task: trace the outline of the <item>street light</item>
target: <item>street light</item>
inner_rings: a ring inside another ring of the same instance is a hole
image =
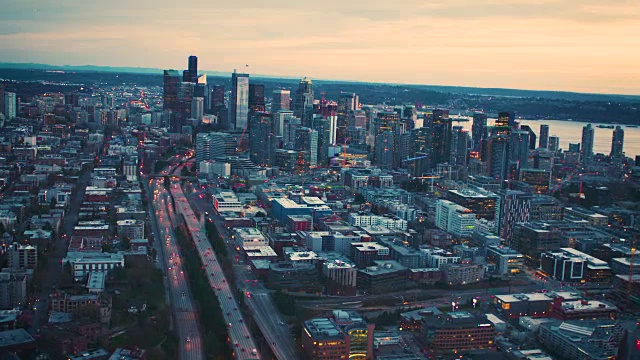
[[[478,300],[477,298],[473,298],[472,303],[473,303],[473,307],[475,310]]]

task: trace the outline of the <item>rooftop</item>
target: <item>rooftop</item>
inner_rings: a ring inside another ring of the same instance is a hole
[[[580,293],[574,292],[548,292],[546,293],[532,293],[510,294],[495,295],[495,298],[502,302],[509,303],[524,301],[547,301],[552,302],[555,297],[559,296],[568,301],[577,300],[581,299]]]
[[[345,335],[342,331],[337,324],[335,324],[332,320],[325,318],[316,318],[304,322],[304,330],[308,333],[310,338],[317,339],[324,339],[328,340],[337,339],[341,339],[345,337]]]
[[[35,342],[35,340],[26,330],[22,329],[16,329],[14,330],[8,330],[0,332],[0,349],[7,347],[21,345],[33,342]]]

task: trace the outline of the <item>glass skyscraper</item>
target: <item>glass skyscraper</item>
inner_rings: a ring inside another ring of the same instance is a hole
[[[249,107],[249,74],[241,74],[234,71],[232,78],[232,87],[229,105],[229,125],[231,129],[245,129],[248,123]]]

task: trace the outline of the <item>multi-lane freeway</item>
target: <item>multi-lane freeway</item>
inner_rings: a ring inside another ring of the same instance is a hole
[[[175,204],[176,212],[182,216],[202,261],[207,278],[219,301],[228,330],[229,337],[235,358],[244,360],[260,358],[256,345],[249,331],[231,287],[227,281],[209,241],[204,233],[202,224],[195,215],[184,193],[178,180],[171,180],[170,192]]]
[[[150,180],[150,189],[153,197],[152,208],[155,220],[153,228],[155,237],[154,243],[163,271],[168,288],[168,293],[173,312],[178,335],[180,339],[180,358],[184,360],[198,360],[203,358],[203,346],[199,329],[197,314],[183,270],[180,252],[175,240],[173,223],[175,215],[172,208],[171,198],[162,183],[162,179]]]
[[[237,288],[250,296],[245,299],[245,303],[248,307],[256,324],[260,329],[272,352],[277,359],[287,360],[299,358],[293,337],[288,326],[283,320],[279,311],[276,307],[269,291],[263,287],[250,270],[249,266],[238,263],[233,268]],[[228,252],[232,258],[237,259],[241,258],[236,246],[232,240],[229,231],[222,222],[222,218],[218,215],[202,188],[195,187],[188,189],[189,199],[193,206],[197,207],[201,214],[209,214],[208,221],[212,221],[217,228],[220,235],[227,246]]]

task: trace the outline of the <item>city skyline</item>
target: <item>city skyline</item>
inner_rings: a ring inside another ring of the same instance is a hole
[[[329,2],[322,8],[303,3],[270,2],[268,7],[258,2],[240,5],[197,3],[177,9],[167,1],[127,3],[115,0],[107,10],[90,3],[77,4],[67,0],[52,4],[36,1],[7,4],[0,18],[0,45],[4,49],[0,61],[53,64],[92,64],[104,66],[126,66],[170,68],[189,54],[197,54],[202,61],[198,68],[229,72],[234,68],[242,69],[249,63],[249,72],[268,75],[399,83],[406,83],[630,94],[638,93],[640,53],[628,50],[639,47],[640,40],[633,36],[639,30],[640,5],[620,0],[603,5],[596,1],[529,1],[519,0],[407,2],[404,6],[378,4],[374,7],[356,1],[343,4]]]

